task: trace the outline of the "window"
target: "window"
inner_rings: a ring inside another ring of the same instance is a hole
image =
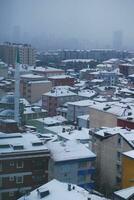
[[[121,183],[121,178],[120,177],[116,177],[116,182],[117,184]]]
[[[117,158],[120,162],[121,158],[121,153],[119,152],[117,152]]]
[[[10,176],[9,179],[9,181],[14,181],[14,176]]]
[[[14,192],[9,192],[9,197],[13,197],[14,196]]]
[[[16,179],[16,183],[23,183],[23,176],[17,176]]]
[[[23,168],[24,166],[24,162],[22,161],[18,161],[17,164],[17,168]]]
[[[10,161],[10,166],[14,166],[14,162],[12,161]]]
[[[79,184],[85,182],[86,182],[86,180],[87,176],[85,175],[81,175],[79,176],[78,177],[78,182]]]
[[[2,163],[0,161],[0,173],[2,170]]]
[[[86,168],[88,163],[89,162],[80,162],[79,164],[79,168]]]
[[[119,137],[118,140],[118,144],[121,144],[121,137]]]

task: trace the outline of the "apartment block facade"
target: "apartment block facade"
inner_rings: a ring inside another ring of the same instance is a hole
[[[11,43],[7,42],[7,43],[0,44],[0,57],[5,63],[9,65],[13,65],[14,67],[16,60],[16,55],[17,51],[19,52],[19,56],[20,62],[21,64],[25,64],[30,65],[30,66],[35,65],[36,59],[36,51],[31,45],[27,44],[21,44]]]

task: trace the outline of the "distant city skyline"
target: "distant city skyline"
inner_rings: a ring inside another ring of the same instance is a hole
[[[31,43],[36,47],[40,49],[45,49],[70,48],[76,49],[79,48],[83,49],[100,48],[113,48],[113,34],[118,31],[121,31],[123,36],[123,42],[122,49],[133,49],[134,31],[132,24],[134,18],[133,9],[134,2],[131,0],[126,1],[124,0],[100,0],[85,0],[84,2],[81,0],[56,0],[58,1],[50,0],[28,0],[30,1],[22,0],[11,0],[3,0],[5,1],[0,0],[0,21],[1,27],[0,40],[1,42],[6,41],[16,42],[17,41]]]

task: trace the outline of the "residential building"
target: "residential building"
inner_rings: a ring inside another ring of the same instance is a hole
[[[56,109],[61,106],[65,103],[67,102],[74,101],[78,100],[78,95],[75,93],[69,90],[69,86],[60,86],[58,87],[52,88],[51,91],[48,92],[43,94],[42,97],[42,107],[48,111],[48,115],[51,116],[53,116],[57,114],[57,113]]]
[[[94,153],[93,153],[86,147],[82,144],[75,141],[69,141],[65,142],[49,142],[48,145],[48,149],[50,150],[51,154],[51,158],[49,164],[49,180],[51,180],[55,178],[59,180],[60,181],[75,184],[88,190],[94,189],[94,186],[93,175],[95,171],[94,164],[96,157]]]
[[[114,127],[116,128],[103,128],[92,130],[94,129],[91,130],[90,135],[92,135],[93,139],[92,149],[94,153],[95,153],[97,157],[96,162],[96,183],[97,189],[103,193],[112,194],[113,191],[117,190],[122,188],[122,179],[123,181],[122,170],[124,165],[122,161],[122,153],[126,151],[133,150],[134,148],[133,142],[134,138],[134,131],[132,130],[123,129],[119,127]]]
[[[126,128],[134,129],[134,115],[130,115],[130,116],[119,117],[117,120],[117,126],[119,126],[124,128],[128,127]]]
[[[47,116],[47,111],[43,109],[39,106],[27,106],[24,108],[23,117],[22,115],[22,120],[23,124],[27,124],[32,120],[40,118],[44,118],[43,119]]]
[[[0,155],[0,199],[3,200],[15,200],[17,199],[24,194],[34,189],[47,182],[48,180],[48,163],[50,154],[49,153],[48,149],[43,143],[36,135],[37,134],[27,133],[9,133],[11,134],[4,133],[0,133],[0,150],[1,148]]]
[[[58,199],[65,200],[85,200],[107,200],[103,197],[99,196],[96,194],[89,193],[89,192],[82,188],[78,186],[73,184],[63,183],[55,179],[52,180],[45,184],[33,191],[31,193],[20,198],[17,200],[23,200],[28,198],[28,200],[41,200],[39,199],[45,200],[47,197],[47,200],[60,200]]]
[[[134,74],[134,64],[126,63],[122,64],[119,65],[120,73],[121,73],[126,76],[128,76],[132,74]]]
[[[90,127],[93,128],[108,127],[113,127],[117,126],[117,118],[123,116],[128,116],[133,115],[134,109],[133,103],[127,104],[127,103],[125,104],[117,102],[108,102],[103,103],[95,102],[94,105],[90,105],[89,107],[90,119]]]
[[[75,79],[72,77],[68,75],[58,75],[60,76],[56,76],[48,77],[48,81],[49,79],[52,83],[52,86],[65,86],[65,85],[69,86],[73,86],[74,84]]]
[[[41,76],[35,75],[31,75],[32,74],[28,75],[22,75],[21,78],[20,86],[21,90],[21,96],[27,99],[30,103],[34,103],[40,100],[43,93],[49,92],[51,90],[52,86],[52,85],[51,81],[46,80],[42,80],[45,79]]]
[[[89,100],[80,100],[82,101],[68,102],[67,117],[68,121],[72,122],[76,122],[77,121],[77,117],[79,116],[88,114],[89,116],[89,106],[92,105],[93,105],[93,101]]]
[[[0,77],[2,77],[6,79],[7,77],[8,79],[8,68],[7,64],[6,64],[0,60]]]
[[[11,43],[7,42],[7,43],[0,44],[0,57],[5,63],[9,65],[12,64],[10,65],[15,65],[16,59],[16,54],[18,50],[19,54],[20,62],[22,64],[27,64],[31,66],[31,65],[35,65],[36,57],[36,52],[35,50],[31,45],[27,44],[23,44]]]

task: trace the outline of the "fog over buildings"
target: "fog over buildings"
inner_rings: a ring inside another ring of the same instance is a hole
[[[45,49],[68,48],[86,48],[113,48],[113,41],[114,33],[117,31],[121,31],[123,36],[122,41],[122,48],[127,49],[125,48],[132,49],[132,42],[134,38],[134,30],[133,25],[134,15],[133,11],[134,1],[132,0],[64,0],[6,0],[0,0],[0,22],[1,28],[0,37],[0,41],[23,42],[28,42],[34,45],[39,48]]]

